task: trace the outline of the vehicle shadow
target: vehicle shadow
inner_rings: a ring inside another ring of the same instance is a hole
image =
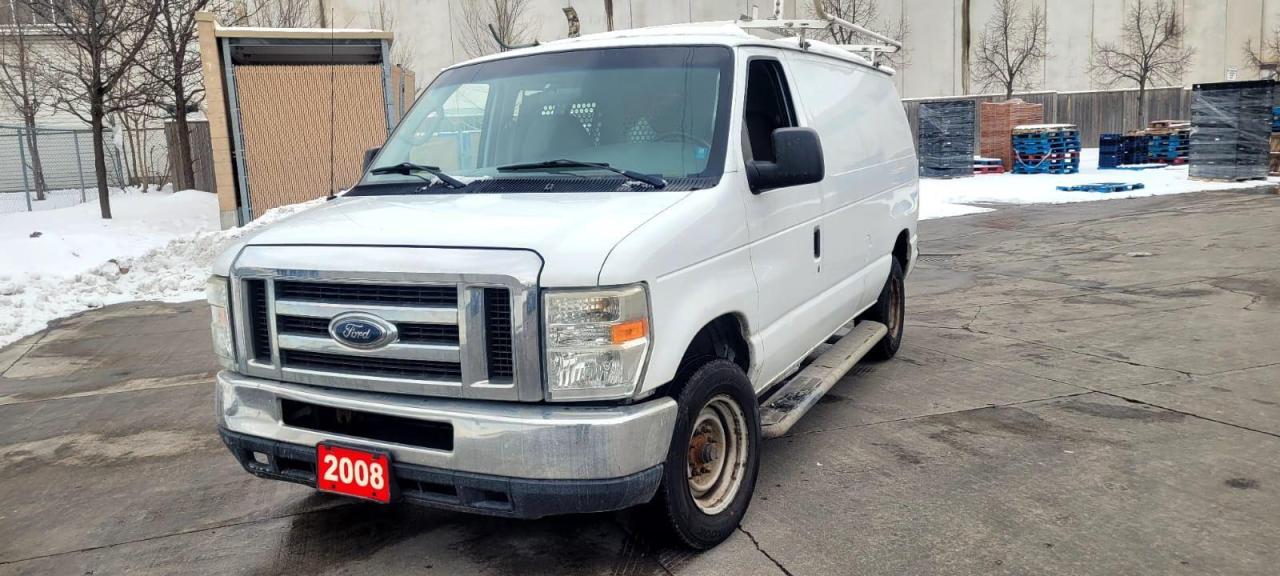
[[[290,517],[287,529],[252,574],[334,574],[409,571],[414,573],[558,575],[577,574],[655,574],[663,572],[657,560],[662,545],[633,537],[640,515],[631,512],[563,516],[534,520],[515,520],[436,510],[409,504],[388,506],[356,502],[326,506],[333,497],[316,494],[297,504],[306,511]]]

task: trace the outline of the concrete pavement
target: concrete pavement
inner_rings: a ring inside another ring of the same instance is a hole
[[[908,326],[903,349],[894,361],[858,366],[786,437],[766,443],[756,498],[739,533],[714,551],[696,556],[647,541],[631,513],[508,521],[408,507],[379,507],[316,494],[301,486],[258,480],[243,472],[215,438],[207,314],[203,304],[127,304],[82,314],[0,351],[0,574],[52,574],[705,574],[1273,574],[1280,563],[1280,224],[1280,196],[1257,193],[1206,193],[1072,205],[1003,208],[991,213],[922,223],[921,263],[909,279]]]

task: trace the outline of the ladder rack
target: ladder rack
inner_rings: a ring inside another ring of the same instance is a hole
[[[857,24],[827,13],[823,5],[823,0],[813,0],[814,19],[787,19],[783,18],[785,0],[774,0],[771,18],[757,19],[755,7],[751,16],[741,18],[734,23],[745,30],[767,30],[786,35],[797,35],[802,50],[810,47],[806,35],[808,31],[827,30],[833,28],[840,28],[881,43],[879,44],[844,44],[835,46],[854,52],[865,54],[873,66],[879,68],[882,54],[891,54],[899,52],[903,46],[901,42]]]

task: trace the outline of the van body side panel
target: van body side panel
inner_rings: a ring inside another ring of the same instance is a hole
[[[694,192],[638,228],[621,241],[607,257],[599,277],[599,285],[617,285],[643,281],[648,284],[651,309],[653,347],[637,395],[642,396],[674,378],[686,348],[703,325],[722,315],[731,314],[745,321],[747,332],[751,331],[750,319],[756,315],[757,291],[749,257],[742,195],[746,182],[742,172],[725,173],[719,186]],[[757,341],[751,341],[751,358],[764,357]]]
[[[744,181],[739,193],[744,197],[751,263],[760,293],[758,313],[755,324],[764,347],[769,353],[763,360],[753,382],[758,390],[769,384],[825,336],[814,322],[812,300],[819,292],[819,263],[814,256],[814,230],[821,222],[820,185],[814,184],[775,189],[753,194]],[[744,47],[739,49],[735,70],[739,70],[735,92],[735,105],[745,106],[745,94],[750,58],[771,58],[781,62],[793,103],[796,91],[793,74],[786,64],[784,50]],[[735,112],[736,130],[731,131],[730,138],[741,137],[743,112]],[[744,163],[743,154],[726,161]]]
[[[898,232],[906,227],[914,231],[917,208],[916,163],[914,149],[904,112],[890,78],[853,64],[817,55],[793,52],[788,54],[805,116],[821,137],[827,171],[822,186],[824,264],[821,278],[823,307],[837,312],[827,322],[831,330],[875,302],[888,275],[892,250]]]

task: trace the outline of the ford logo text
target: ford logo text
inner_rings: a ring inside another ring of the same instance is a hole
[[[333,318],[329,325],[329,334],[335,340],[349,347],[360,349],[373,349],[382,347],[396,340],[397,332],[395,325],[371,314],[356,312],[339,315]]]

